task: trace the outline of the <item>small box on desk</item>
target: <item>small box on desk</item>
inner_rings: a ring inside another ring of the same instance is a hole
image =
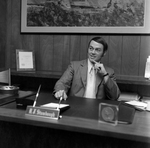
[[[20,105],[24,105],[33,104],[33,100],[30,98],[27,97],[34,96],[35,99],[35,92],[31,91],[26,91],[18,90],[18,93],[16,94],[0,94],[0,106],[2,106],[6,104],[8,104],[12,102],[15,102],[16,100],[16,104],[22,106]]]
[[[33,105],[33,103],[35,98],[36,92],[30,91],[19,91],[18,96],[17,98],[16,96],[16,104],[17,108],[26,109],[27,106],[29,105]]]

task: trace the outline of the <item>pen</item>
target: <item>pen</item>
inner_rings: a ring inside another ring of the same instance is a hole
[[[37,92],[36,97],[33,104],[33,107],[35,107],[37,99],[38,98],[41,86],[42,85],[40,85]]]
[[[63,98],[61,96],[60,98],[58,108],[60,108],[60,104]]]

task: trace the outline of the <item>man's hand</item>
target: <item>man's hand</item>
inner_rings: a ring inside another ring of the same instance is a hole
[[[58,91],[53,95],[58,99],[60,99],[62,96],[62,99],[66,100],[67,98],[66,92],[64,90],[60,90]]]
[[[95,66],[96,72],[102,73],[100,74],[105,75],[107,73],[103,64],[95,61],[93,59],[92,61],[94,64],[94,68]]]

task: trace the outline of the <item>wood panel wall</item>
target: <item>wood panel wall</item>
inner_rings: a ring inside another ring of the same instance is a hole
[[[20,33],[21,27],[21,18],[20,20],[21,14],[21,0],[5,0],[0,2],[0,13],[0,32],[3,36],[0,36],[0,52],[5,52],[1,50],[3,49],[5,43],[6,60],[5,67],[11,67],[12,69],[16,69],[16,62],[15,53],[16,49],[24,49],[28,50],[29,49],[35,51],[35,55],[36,69],[37,71],[50,72],[57,72],[61,74],[67,67],[70,61],[75,60],[81,60],[87,58],[87,45],[89,40],[94,36],[103,36],[109,44],[109,50],[106,56],[104,57],[103,62],[114,69],[116,74],[121,75],[140,76],[144,75],[146,59],[150,53],[150,35],[142,35],[120,34],[67,34],[35,33]],[[7,17],[6,22],[2,12]],[[5,30],[6,32],[6,40],[1,38],[5,37]],[[5,65],[1,61],[0,65]],[[3,5],[7,2],[6,6]],[[5,20],[2,23],[1,20]],[[6,25],[6,30],[4,29]]]
[[[6,10],[6,1],[1,2],[3,3],[0,2],[0,68],[6,67],[5,66],[5,50],[6,46],[5,48],[6,42],[6,14],[5,16]]]

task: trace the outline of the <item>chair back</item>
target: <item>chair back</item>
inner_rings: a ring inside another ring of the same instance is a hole
[[[10,87],[11,83],[11,79],[10,70],[9,68],[8,70],[0,71],[0,83],[8,84]]]

